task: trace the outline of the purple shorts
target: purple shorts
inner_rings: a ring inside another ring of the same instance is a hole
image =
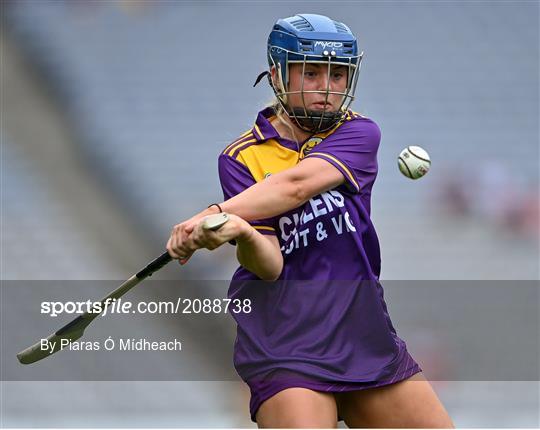
[[[388,380],[380,381],[358,382],[342,382],[322,381],[312,377],[288,370],[282,369],[277,369],[265,375],[259,376],[246,382],[251,390],[250,408],[251,421],[256,422],[256,414],[262,403],[281,391],[293,387],[310,389],[315,391],[326,392],[344,392],[360,390],[379,387],[399,382],[408,378],[422,371],[418,364],[413,361],[413,366],[398,373]]]

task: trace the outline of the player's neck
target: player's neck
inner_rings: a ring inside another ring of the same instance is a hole
[[[281,137],[298,143],[301,143],[308,139],[312,134],[301,129],[292,121],[290,119],[287,115],[283,114],[278,115],[272,119],[271,123]]]

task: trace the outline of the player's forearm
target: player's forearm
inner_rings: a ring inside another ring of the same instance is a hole
[[[310,197],[302,185],[303,182],[288,172],[282,172],[257,183],[245,190],[241,193],[222,203],[221,206],[224,212],[235,214],[248,221],[263,219],[279,215],[298,207],[308,201]]]
[[[281,273],[283,266],[283,258],[278,246],[272,243],[270,240],[254,229],[253,228],[251,234],[236,239],[237,243],[237,258],[240,264],[247,270],[255,274],[261,279],[268,281],[272,281],[277,279]]]

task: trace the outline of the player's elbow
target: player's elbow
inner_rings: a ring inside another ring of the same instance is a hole
[[[306,202],[311,198],[309,187],[304,179],[298,176],[290,175],[287,179],[287,195],[291,202],[292,207],[296,208],[297,207],[304,204]]]
[[[283,264],[281,267],[277,267],[273,269],[269,270],[262,271],[258,273],[256,273],[257,276],[264,281],[271,282],[277,281],[279,278],[283,269]]]
[[[255,261],[249,262],[252,264],[246,264],[245,268],[246,268],[256,275],[260,280],[272,282],[278,280],[282,272],[284,263],[283,258],[280,250],[278,255],[265,255],[263,261]]]
[[[259,246],[253,247],[247,247],[241,243],[238,244],[237,253],[237,257],[238,261],[243,268],[254,274],[260,279],[264,281],[276,281],[281,275],[284,265],[283,257],[276,238],[274,244],[267,243],[263,236],[259,234]]]
[[[310,191],[305,181],[298,181],[295,185],[295,192],[294,194],[297,205],[297,207],[307,202],[312,196],[310,195]]]
[[[271,282],[278,280],[280,276],[283,269],[283,263],[274,265],[270,267],[267,265],[263,266],[251,264],[246,264],[245,261],[243,265],[241,261],[241,265],[247,270],[251,272],[255,275],[260,279],[264,281]]]
[[[260,275],[258,276],[264,281],[273,282],[279,279],[283,269],[283,260],[279,261],[281,262],[278,262],[271,268]]]

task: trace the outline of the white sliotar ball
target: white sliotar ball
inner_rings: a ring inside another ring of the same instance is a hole
[[[425,175],[429,170],[431,165],[431,161],[428,153],[422,148],[418,146],[408,146],[399,153],[398,160],[398,166],[401,173],[405,176],[411,179],[418,179]]]

